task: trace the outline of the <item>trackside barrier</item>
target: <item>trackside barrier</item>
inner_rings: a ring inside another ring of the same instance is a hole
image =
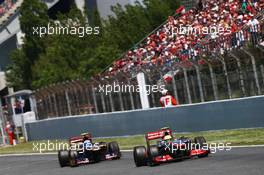
[[[264,96],[257,96],[240,99],[236,99],[185,105],[169,108],[157,108],[146,110],[137,110],[125,112],[119,112],[100,114],[95,114],[80,116],[74,116],[50,119],[29,123],[26,124],[26,128],[29,141],[35,140],[56,139],[64,139],[87,131],[92,132],[94,137],[101,137],[122,136],[142,134],[148,131],[155,130],[162,127],[167,126],[171,127],[174,131],[185,132],[201,131],[225,129],[250,128],[253,127],[264,127]]]

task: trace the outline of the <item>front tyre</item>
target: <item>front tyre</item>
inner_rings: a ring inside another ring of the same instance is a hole
[[[117,142],[112,142],[108,143],[108,146],[109,152],[115,155],[117,155],[116,159],[120,159],[121,157],[121,152],[119,146]]]
[[[197,149],[202,149],[206,144],[206,139],[202,136],[198,136],[200,137],[196,137],[195,136],[194,141],[197,147]],[[208,157],[209,153],[209,150],[207,150],[207,152],[203,154],[198,155],[198,158],[201,158]]]

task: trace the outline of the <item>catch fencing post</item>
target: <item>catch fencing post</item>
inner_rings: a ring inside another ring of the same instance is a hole
[[[156,107],[155,97],[153,92],[150,92],[151,96],[151,100],[154,108],[155,107]],[[145,77],[148,77],[150,83],[153,83],[153,79],[152,79],[151,75],[147,74],[147,72],[143,70],[142,71],[145,75]]]
[[[103,112],[106,112],[106,106],[104,97],[103,93],[100,93],[100,97],[102,102]]]
[[[124,111],[124,105],[122,97],[122,88],[120,88],[120,92],[119,90],[118,95],[120,103],[120,107],[121,111]],[[120,87],[120,84],[118,80],[117,81],[117,82]],[[122,82],[121,85],[122,87]]]
[[[241,63],[240,59],[235,55],[231,53],[230,52],[230,56],[232,56],[236,60],[239,71],[239,74],[240,84],[243,96],[246,97],[246,95],[245,84],[242,70]]]
[[[264,66],[262,65],[260,65],[261,72],[263,84],[263,87],[262,87],[264,90]]]
[[[92,87],[92,94],[95,108],[96,113],[99,113],[97,102],[95,91],[95,89],[94,85],[90,86]]]
[[[112,95],[112,89],[111,92],[109,94],[110,104],[111,112],[114,112],[115,110],[114,103]],[[110,84],[110,83],[107,79],[106,81],[109,86]],[[111,84],[111,86],[112,86],[112,85]]]
[[[69,97],[68,92],[69,91],[65,90],[65,94],[67,105],[68,113],[70,117],[72,114],[71,110],[70,101]]]
[[[232,99],[232,92],[230,84],[229,76],[228,75],[227,68],[224,58],[221,56],[219,56],[219,59],[222,64],[224,73],[225,74],[227,86],[229,99]]]
[[[206,101],[204,100],[204,96],[202,84],[201,79],[199,66],[195,65],[194,65],[196,72],[198,83],[198,84],[200,95],[201,102],[202,102]]]
[[[218,94],[218,90],[215,77],[212,66],[209,62],[207,62],[209,67],[210,75],[212,83],[213,91],[215,100],[218,100],[219,99]]]
[[[176,80],[175,82],[175,77],[173,74],[172,81],[173,87],[174,95],[177,100],[178,101],[179,101],[177,89]]]
[[[146,85],[145,76],[143,72],[141,72],[137,74],[137,79],[139,87],[140,93],[140,97],[142,108],[142,109],[146,109],[150,108],[149,101],[147,94]]]
[[[53,96],[54,102],[55,113],[56,117],[59,117],[58,107],[55,93],[51,96]]]
[[[135,106],[133,97],[133,93],[130,89],[129,93],[131,104],[132,110],[136,109],[135,108]],[[131,80],[130,82],[129,78],[127,78],[129,86],[130,84],[131,86]]]
[[[186,87],[188,99],[188,103],[191,104],[192,102],[190,91],[188,77],[186,68],[183,68],[184,76]]]
[[[255,81],[257,89],[257,94],[260,95],[261,93],[260,87],[259,83],[257,70],[256,66],[255,57],[250,53],[246,50],[244,49],[242,49],[244,52],[245,53],[251,58],[252,66],[254,74]]]

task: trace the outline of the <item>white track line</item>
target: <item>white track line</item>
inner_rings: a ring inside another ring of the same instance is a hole
[[[264,145],[243,145],[239,146],[231,146],[231,148],[251,148],[264,147]]]
[[[49,153],[29,153],[13,154],[4,154],[0,155],[0,157],[12,157],[27,156],[34,156],[49,155],[57,155],[57,152],[53,152]],[[231,146],[232,150],[234,148],[255,148],[264,147],[264,145],[242,145],[240,146]],[[133,152],[133,150],[121,150],[121,152]]]

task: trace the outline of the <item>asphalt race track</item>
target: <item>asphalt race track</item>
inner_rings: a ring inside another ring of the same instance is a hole
[[[29,156],[5,157],[0,157],[0,175],[195,175],[193,174],[202,175],[264,175],[264,147],[258,148],[234,148],[229,152],[224,151],[212,154],[207,158],[200,159],[196,158],[178,162],[175,162],[154,167],[144,167],[136,168],[133,161],[132,153],[123,153],[123,157],[119,160],[102,162],[97,164],[93,164],[82,166],[75,168],[65,167],[67,168],[60,168],[57,159],[57,155]]]

